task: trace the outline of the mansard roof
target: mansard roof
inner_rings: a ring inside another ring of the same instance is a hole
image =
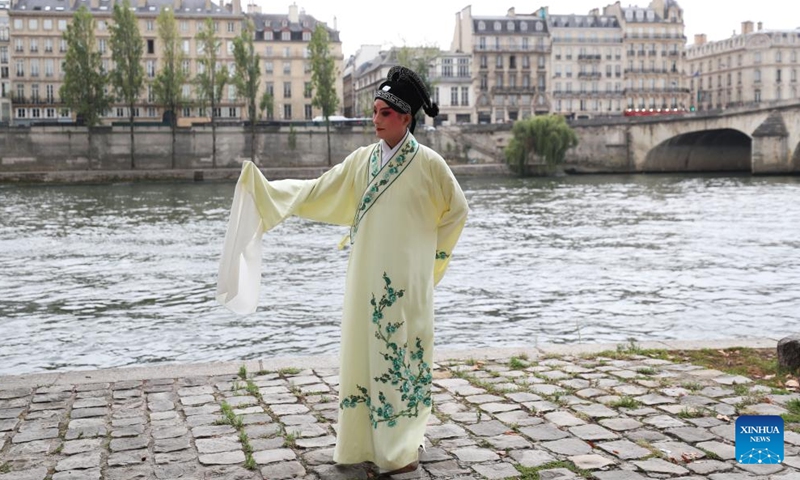
[[[11,10],[16,12],[33,11],[58,11],[72,12],[83,6],[93,12],[112,12],[115,0],[97,0],[94,7],[91,0],[18,0],[13,3]],[[175,15],[179,17],[183,15],[204,15],[241,17],[241,14],[234,14],[229,6],[223,6],[217,3],[204,0],[180,0],[180,7],[175,10]],[[164,7],[173,8],[174,4],[173,0],[147,0],[143,1],[131,0],[131,5],[138,14],[152,13],[157,15]]]
[[[288,14],[274,14],[252,13],[247,16],[252,19],[256,32],[272,31],[278,33],[286,31],[292,32],[292,40],[300,40],[302,33],[308,31],[313,32],[318,24],[322,25],[327,29],[329,36],[331,42],[340,42],[339,35],[339,31],[332,29],[324,22],[318,20],[314,17],[303,13],[299,14],[297,22],[291,22]],[[280,40],[280,35],[275,35],[275,40]]]

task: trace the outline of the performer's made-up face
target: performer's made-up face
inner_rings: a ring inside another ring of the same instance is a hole
[[[405,135],[407,129],[410,122],[411,116],[407,114],[400,113],[393,109],[384,101],[380,99],[375,99],[373,109],[373,122],[375,126],[377,136],[387,142],[390,146],[394,147]]]

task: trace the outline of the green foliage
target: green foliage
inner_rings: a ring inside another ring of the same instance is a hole
[[[273,95],[266,91],[262,95],[259,103],[259,107],[262,117],[266,113],[268,119],[272,118],[274,113],[274,99]]]
[[[787,402],[786,407],[788,413],[781,415],[785,422],[790,423],[800,423],[800,400],[796,399],[792,399]]]
[[[336,80],[337,74],[333,56],[330,50],[328,31],[324,25],[318,24],[315,29],[308,47],[310,57],[312,74],[311,81],[314,94],[312,101],[312,106],[322,109],[322,116],[326,118],[333,114],[338,106],[339,102],[336,89]]]
[[[545,161],[549,168],[563,163],[567,150],[578,145],[578,140],[575,133],[562,116],[558,115],[546,115],[544,116],[537,116],[515,122],[512,129],[512,138],[505,150],[507,163],[514,168],[522,175],[526,174],[526,166],[533,157],[537,156]]]
[[[251,20],[247,20],[240,34],[233,40],[234,44],[235,72],[232,80],[238,93],[246,102],[251,135],[251,161],[255,163],[255,154],[256,150],[255,139],[255,122],[257,118],[257,97],[260,84],[260,58],[254,47],[255,28]]]
[[[297,135],[293,125],[290,125],[290,129],[288,137],[288,141],[289,147],[291,150],[295,150],[297,145]]]
[[[131,143],[130,153],[131,163],[131,168],[135,168],[134,117],[134,108],[142,90],[144,81],[144,71],[141,61],[143,53],[143,41],[140,34],[136,18],[130,7],[130,0],[125,0],[122,4],[114,3],[113,16],[114,23],[111,27],[110,49],[114,68],[109,76],[117,98],[128,107],[129,123]]]
[[[64,80],[59,93],[65,104],[90,127],[97,125],[103,112],[109,107],[110,99],[104,92],[109,80],[102,68],[101,56],[97,49],[94,33],[96,23],[90,12],[82,5],[75,13],[72,20],[63,36],[67,44],[67,49],[64,62]]]
[[[242,379],[246,379],[247,377],[247,370],[245,365],[241,365],[238,371],[238,376]]]
[[[207,17],[202,27],[195,37],[202,52],[197,60],[199,69],[195,79],[198,90],[198,99],[201,105],[210,107],[210,113],[212,129],[212,167],[216,167],[216,125],[214,112],[221,101],[225,86],[229,80],[228,71],[218,60],[218,54],[222,44],[214,29],[214,22]]]
[[[312,105],[321,109],[326,122],[328,157],[328,164],[331,165],[330,125],[329,118],[335,111],[339,103],[336,88],[337,73],[335,67],[334,59],[330,50],[329,35],[326,27],[322,24],[317,24],[308,46],[312,73],[311,80],[313,93]]]
[[[170,123],[172,135],[172,168],[175,168],[175,133],[177,126],[177,114],[188,99],[183,99],[182,88],[187,79],[187,74],[183,69],[184,55],[181,46],[181,39],[172,9],[163,8],[157,18],[158,33],[162,46],[162,55],[161,68],[157,74],[153,86],[155,96],[159,104],[172,113]]]

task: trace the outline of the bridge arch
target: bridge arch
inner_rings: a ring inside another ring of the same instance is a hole
[[[753,141],[749,135],[733,128],[719,128],[715,129],[694,131],[680,134],[667,139],[648,151],[639,169],[643,172],[710,172],[733,171],[751,171]]]

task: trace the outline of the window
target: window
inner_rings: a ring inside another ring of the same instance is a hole
[[[228,55],[233,55],[234,49],[234,45],[233,41],[228,41],[226,42],[227,46],[227,51]]]
[[[32,84],[31,87],[31,100],[34,104],[39,102],[39,85],[37,84]]]
[[[24,77],[24,61],[22,60],[16,60],[16,76],[19,77]],[[18,88],[19,87],[23,85],[17,84]]]
[[[311,32],[307,31],[304,31],[302,34],[302,40],[307,42],[311,40]]]
[[[312,83],[310,82],[305,82],[304,85],[304,98],[312,98],[312,94],[313,90],[312,89]]]
[[[60,41],[60,53],[62,53],[66,52],[67,48],[67,42],[66,40],[62,38]]]
[[[290,75],[291,73],[291,62],[283,62],[283,73],[286,75]]]
[[[292,116],[292,109],[290,104],[285,104],[283,107],[283,119],[286,120],[291,120]]]
[[[53,20],[51,19],[44,19],[43,22],[43,29],[46,30],[52,30],[53,26]]]
[[[761,81],[761,71],[758,69],[757,68],[754,72],[754,82],[756,83],[760,83]]]
[[[273,72],[273,62],[269,61],[265,62],[265,73],[270,74],[274,73]]]
[[[54,75],[54,60],[52,59],[45,59],[44,62],[45,77],[53,77]]]
[[[191,98],[191,86],[187,84],[183,84],[185,85],[182,85],[182,98],[187,99]]]
[[[189,30],[189,26],[187,20],[186,22],[185,20],[180,22],[180,30],[184,32],[188,31]]]
[[[182,71],[186,76],[190,75],[191,67],[191,61],[189,60],[183,60],[182,63]]]
[[[288,47],[284,47],[283,52],[283,57],[285,58],[289,58],[290,56],[290,48]]]
[[[24,46],[23,39],[19,38],[15,38],[15,52],[23,52],[24,50]]]
[[[291,39],[291,32],[287,31],[285,31],[281,33],[281,40],[286,41],[290,41]]]
[[[105,54],[106,50],[106,39],[101,38],[101,39],[98,40],[98,48],[100,55]]]
[[[48,38],[46,39],[45,40],[45,44],[44,48],[45,52],[50,53],[53,51],[53,40],[52,38]]]
[[[153,60],[148,60],[146,63],[146,68],[147,74],[149,78],[155,78],[156,74],[156,62]]]
[[[231,102],[232,101],[236,100],[237,96],[237,93],[235,85],[229,85],[228,88],[228,98]]]
[[[461,105],[465,106],[469,105],[469,88],[467,87],[461,87]]]
[[[153,39],[148,39],[146,40],[147,48],[147,53],[150,54],[154,54],[155,52],[155,40]]]
[[[28,29],[32,31],[38,30],[38,19],[29,19],[28,22]]]
[[[756,103],[760,103],[761,101],[761,90],[757,89],[754,92],[754,100]]]
[[[503,59],[502,55],[498,55],[496,58],[496,68],[502,69],[503,67]]]
[[[310,120],[313,118],[313,114],[312,105],[308,104],[307,104],[305,105],[304,106],[304,116],[306,120]]]
[[[63,19],[59,19],[61,20],[58,20],[58,30],[61,31],[66,31],[67,27],[67,20]]]
[[[451,87],[451,94],[450,105],[453,106],[457,106],[459,97],[458,94],[459,90],[458,87]]]
[[[147,31],[153,31],[154,29],[154,24],[153,20],[147,20],[146,23],[146,27]]]
[[[283,98],[291,98],[291,82],[284,82],[283,85]]]
[[[46,118],[55,118],[56,114],[54,113],[56,112],[54,108],[47,108],[46,110],[45,108]]]
[[[227,23],[227,31],[230,33],[235,33],[235,22],[230,21],[228,22]]]
[[[15,19],[13,24],[14,28],[15,31],[19,31],[23,30],[23,24],[24,26],[22,19],[17,19],[19,18]]]
[[[186,39],[182,40],[182,49],[183,53],[188,55],[190,52],[190,40]]]

